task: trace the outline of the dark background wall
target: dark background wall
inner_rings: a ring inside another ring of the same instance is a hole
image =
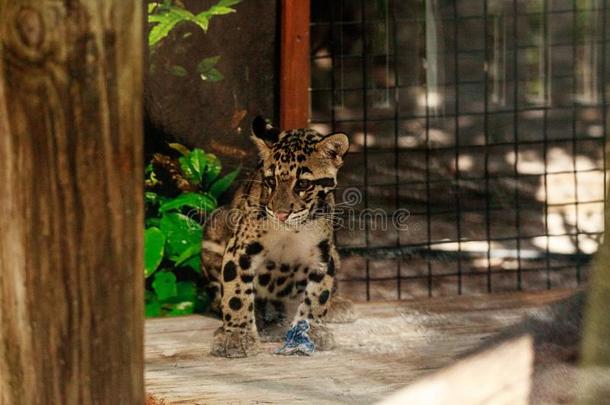
[[[236,13],[212,17],[207,34],[189,23],[181,24],[160,46],[154,55],[150,55],[150,61],[159,66],[149,74],[145,83],[146,137],[146,153],[163,151],[163,140],[169,139],[216,154],[227,168],[240,164],[250,167],[254,164],[254,151],[248,139],[249,125],[253,118],[260,114],[277,123],[277,106],[279,59],[278,1],[274,0],[246,0],[234,6]],[[197,63],[208,56],[221,56],[217,68],[224,76],[223,80],[216,82],[203,81],[196,71]],[[195,14],[207,9],[218,0],[184,0],[183,5]],[[160,67],[167,63],[183,65],[189,73],[185,76],[177,76]]]

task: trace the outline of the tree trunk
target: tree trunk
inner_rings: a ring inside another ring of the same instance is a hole
[[[142,233],[143,223],[141,134],[142,128],[142,5],[140,1],[110,0],[0,0],[0,404],[143,404],[143,296]]]

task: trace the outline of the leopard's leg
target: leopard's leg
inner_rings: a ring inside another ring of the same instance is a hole
[[[285,337],[289,322],[287,322],[286,317],[287,312],[286,307],[286,303],[283,301],[275,299],[259,298],[257,296],[255,303],[255,312],[258,331],[261,341],[266,342],[281,342]]]
[[[308,320],[310,328],[309,335],[315,344],[317,350],[330,350],[334,345],[334,339],[331,331],[323,324],[323,319],[329,311],[335,273],[335,264],[334,259],[329,253],[329,246],[328,241],[324,241],[318,246],[321,260],[319,264],[310,270],[306,288],[292,324],[293,327],[301,320]]]
[[[214,242],[204,242],[202,248],[201,259],[202,271],[205,281],[205,288],[209,298],[210,298],[210,311],[218,316],[220,315],[221,293],[220,295],[221,285],[220,281],[221,277],[222,262],[224,246]]]
[[[235,235],[229,242],[223,258],[221,281],[221,305],[223,326],[215,332],[211,354],[226,357],[244,357],[258,353],[259,342],[254,313],[254,300],[255,296],[253,282],[256,269],[263,260],[263,246],[255,240],[240,239]]]
[[[204,237],[202,238],[201,257],[202,273],[204,277],[206,291],[210,299],[210,311],[215,314],[220,315],[221,294],[220,293],[221,283],[220,283],[223,258],[227,241],[231,236],[231,230],[229,226],[228,211],[227,207],[220,207],[214,211],[206,221],[204,229]]]
[[[330,306],[327,314],[324,318],[325,321],[331,323],[348,323],[356,321],[356,312],[352,301],[338,294],[338,282],[335,277],[332,292],[332,297],[330,301]],[[336,272],[340,271],[340,257],[334,245],[331,250],[331,254],[333,258]]]

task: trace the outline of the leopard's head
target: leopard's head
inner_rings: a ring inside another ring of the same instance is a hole
[[[337,187],[337,173],[343,162],[343,158],[349,147],[348,137],[342,133],[334,133],[324,136],[312,129],[294,129],[281,132],[267,124],[261,117],[257,117],[252,124],[252,139],[258,149],[261,162],[259,168],[263,185],[260,203],[272,219],[291,225],[299,224],[328,212],[328,204],[332,197],[331,193]]]

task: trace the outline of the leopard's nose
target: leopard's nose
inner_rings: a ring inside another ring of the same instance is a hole
[[[290,212],[283,211],[279,211],[275,213],[275,214],[278,220],[285,222],[290,214]]]

